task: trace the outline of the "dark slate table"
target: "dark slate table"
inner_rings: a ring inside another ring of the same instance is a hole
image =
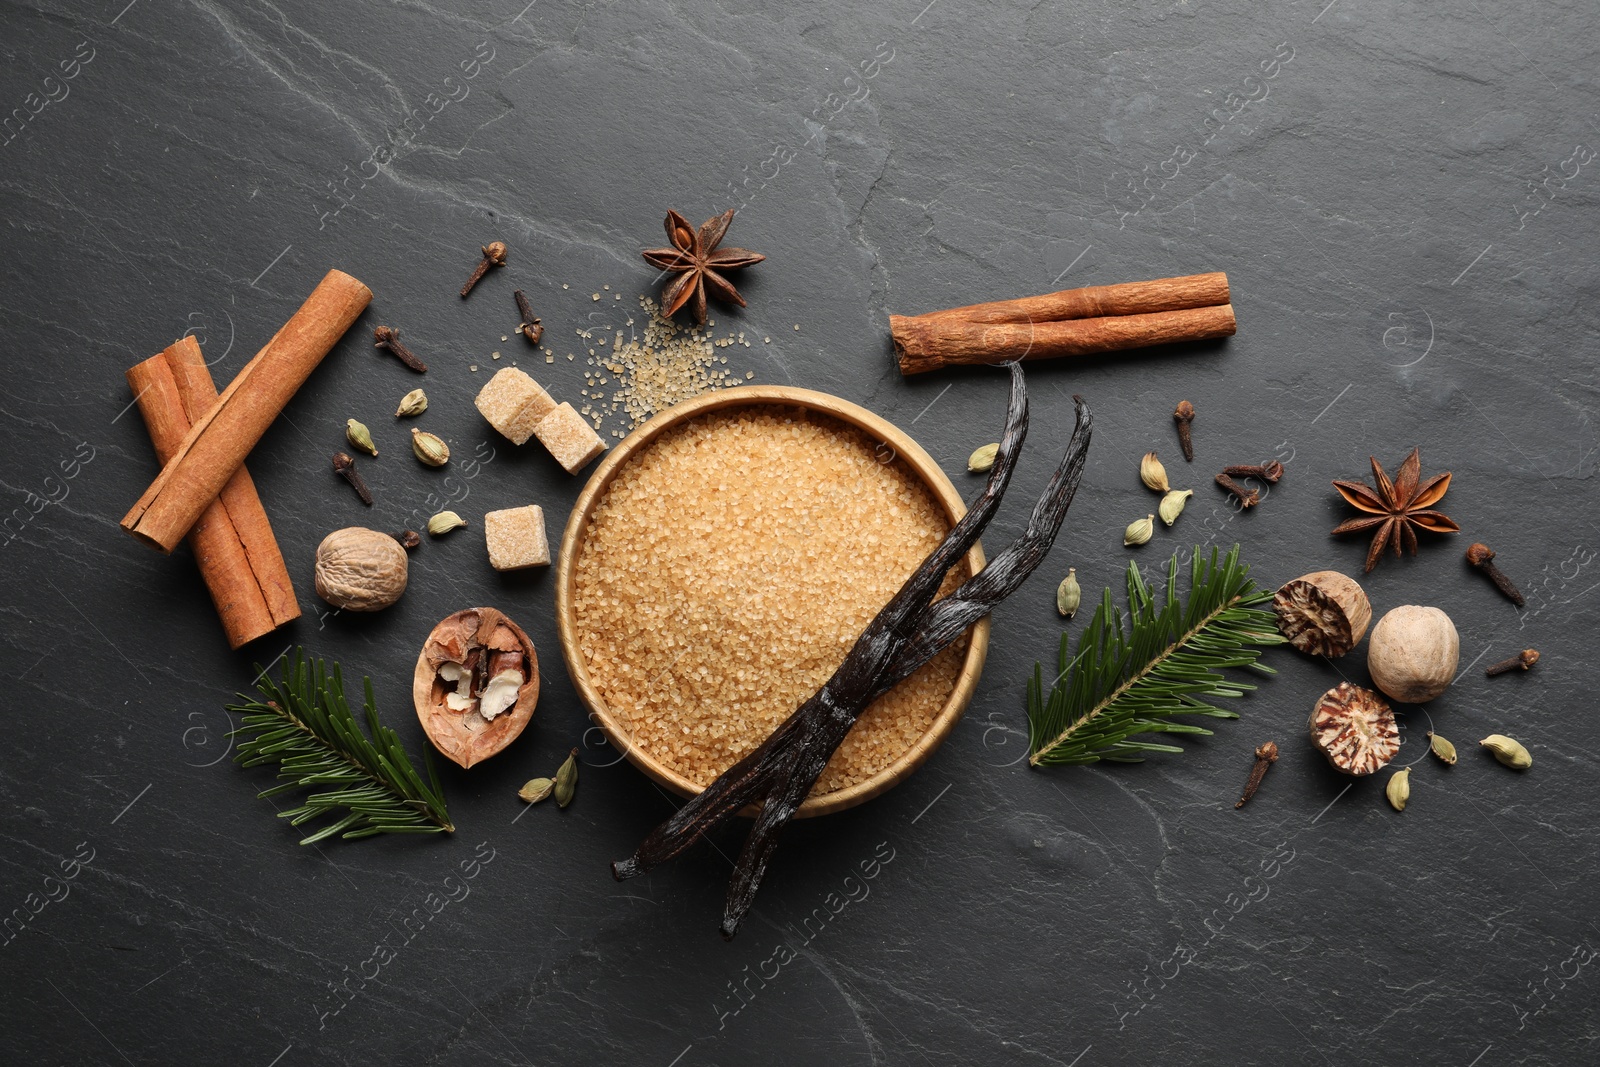
[[[4,751],[0,1059],[15,1064],[1059,1064],[1575,1064],[1596,1058],[1596,605],[1595,421],[1597,105],[1594,7],[1362,3],[888,4],[218,3],[45,0],[0,12],[4,314],[5,671],[11,686]],[[607,869],[672,808],[589,727],[558,656],[551,573],[497,577],[482,551],[482,512],[537,500],[557,533],[583,481],[495,438],[470,403],[489,371],[515,357],[567,399],[583,388],[578,329],[617,323],[654,281],[640,257],[670,206],[698,219],[738,207],[730,241],[770,255],[740,282],[751,306],[717,323],[772,342],[726,349],[738,377],[822,389],[865,405],[912,432],[966,490],[965,456],[996,435],[1005,382],[990,370],[901,379],[888,358],[886,313],[1221,268],[1231,276],[1240,329],[1230,342],[1033,368],[1034,428],[1017,486],[986,543],[1012,537],[1070,433],[1071,392],[1087,396],[1098,420],[1085,483],[1052,558],[998,613],[981,691],[947,745],[915,777],[864,808],[791,827],[752,917],[731,945],[715,934],[735,831],[640,880],[617,885]],[[1091,601],[1136,558],[1150,568],[1184,546],[1241,544],[1265,585],[1325,566],[1358,572],[1365,544],[1327,536],[1347,511],[1327,485],[1419,445],[1426,470],[1456,473],[1445,507],[1464,527],[1366,580],[1375,605],[1438,604],[1460,627],[1462,677],[1444,697],[1403,715],[1415,794],[1403,816],[1383,805],[1382,777],[1350,783],[1308,747],[1304,723],[1315,696],[1344,677],[1365,680],[1364,650],[1334,665],[1275,650],[1277,670],[1213,736],[1143,765],[1026,770],[1023,680],[1067,628],[1053,612],[1054,583],[1074,564]],[[455,836],[301,846],[258,792],[271,778],[232,765],[223,706],[291,642],[373,677],[383,715],[419,750],[408,680],[422,635],[447,612],[486,601],[509,609],[539,644],[545,686],[534,723],[512,750],[469,773],[445,768]],[[304,619],[230,654],[186,548],[164,559],[116,527],[158,468],[122,372],[187,331],[226,382],[335,265],[371,284],[375,303],[259,443],[250,464],[299,587]],[[443,496],[475,524],[418,552],[403,604],[373,618],[320,611],[309,584],[314,546],[337,525],[417,526]],[[447,483],[401,454],[364,465],[380,503],[368,513],[326,467],[351,414],[392,433],[392,405],[417,380],[368,341],[386,320],[428,357],[429,426],[484,463]],[[1134,480],[1138,454],[1154,446],[1196,495],[1176,527],[1134,556],[1119,533],[1154,501]],[[1208,482],[1220,463],[1274,458],[1289,472],[1258,509],[1239,515]],[[577,744],[585,761],[576,805],[523,810],[514,790]],[[564,358],[547,367],[509,334],[511,287],[527,289]],[[1469,540],[1487,540],[1530,598],[1519,613],[1461,559]],[[465,303],[454,295],[481,243],[508,241],[512,264]],[[1233,810],[1254,746],[1274,737],[1284,752],[1254,805]],[[1522,738],[1537,761],[1525,775],[1495,765],[1475,742],[1495,730]],[[1178,461],[1169,412],[1181,397],[1197,406],[1195,465]],[[1531,644],[1545,656],[1530,674],[1487,680],[1482,666]],[[1430,726],[1463,750],[1450,771],[1422,757]]]

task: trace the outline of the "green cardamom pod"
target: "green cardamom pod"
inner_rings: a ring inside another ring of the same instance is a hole
[[[1409,783],[1410,767],[1405,767],[1392,774],[1385,786],[1385,794],[1390,804],[1397,811],[1404,811],[1411,792]]]
[[[1129,524],[1124,533],[1124,546],[1130,546],[1143,545],[1151,540],[1154,530],[1153,520],[1156,517],[1153,514]]]
[[[1075,568],[1069,568],[1069,574],[1059,585],[1057,593],[1057,607],[1060,614],[1067,618],[1073,618],[1081,603],[1081,588],[1075,576]]]
[[[996,461],[999,443],[991,443],[980,447],[973,452],[969,458],[968,465],[969,472],[976,473],[981,473],[990,471]]]
[[[409,417],[418,415],[426,411],[428,406],[428,402],[424,389],[418,388],[407,393],[402,399],[396,412],[396,417]]]
[[[346,435],[348,441],[353,447],[370,455],[376,457],[378,453],[368,429],[364,424],[352,418],[347,420]]]
[[[559,807],[565,809],[574,799],[578,776],[578,767],[576,759],[579,750],[573,747],[567,759],[558,770],[554,781],[553,792]]]
[[[467,522],[458,514],[453,511],[443,511],[428,519],[427,528],[430,535],[437,537],[459,528],[467,526]]]
[[[1170,490],[1163,497],[1158,508],[1158,513],[1165,524],[1170,527],[1181,514],[1186,504],[1187,498],[1193,495],[1193,490]]]
[[[1458,758],[1457,753],[1454,745],[1446,739],[1441,736],[1429,731],[1427,735],[1429,739],[1431,752],[1446,765],[1456,765]]]
[[[520,798],[530,804],[537,803],[551,796],[555,784],[552,779],[540,777],[529,780],[518,792]]]
[[[1496,759],[1505,766],[1519,770],[1524,770],[1532,766],[1532,756],[1523,745],[1508,736],[1493,733],[1480,741],[1480,745],[1489,749]]]
[[[1140,477],[1144,484],[1150,489],[1157,492],[1166,493],[1170,488],[1167,474],[1155,451],[1150,451],[1143,456],[1140,467]]]
[[[411,430],[413,452],[420,461],[431,467],[442,467],[448,462],[450,455],[449,447],[443,439],[431,433],[414,428]]]

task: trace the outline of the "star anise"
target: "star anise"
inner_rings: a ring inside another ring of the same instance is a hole
[[[1441,534],[1459,531],[1459,526],[1442,512],[1430,509],[1448,492],[1452,473],[1444,472],[1420,484],[1420,451],[1415,447],[1399,467],[1397,478],[1392,483],[1376,459],[1370,459],[1377,489],[1358,482],[1335,480],[1331,483],[1348,503],[1369,515],[1347,520],[1331,531],[1335,535],[1376,529],[1366,560],[1365,572],[1372,571],[1381,557],[1386,544],[1391,545],[1397,558],[1401,555],[1402,542],[1413,556],[1417,552],[1416,528]]]
[[[669,317],[692,301],[692,310],[697,322],[703,325],[707,320],[706,288],[721,299],[743,306],[747,303],[721,272],[745,267],[763,261],[766,256],[741,248],[718,248],[734,216],[734,210],[730,209],[721,215],[706,221],[696,232],[677,211],[668,211],[665,228],[673,247],[646,250],[642,254],[644,259],[654,267],[678,274],[662,290],[663,315]]]

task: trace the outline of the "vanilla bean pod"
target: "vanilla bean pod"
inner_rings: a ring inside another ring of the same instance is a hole
[[[970,549],[999,506],[1027,431],[1027,403],[1021,368],[1013,362],[1006,427],[988,483],[973,506],[865,630],[832,678],[758,747],[651,833],[633,856],[612,866],[618,880],[641,873],[673,856],[748,805],[762,803],[730,883],[721,931],[730,940],[750,907],[781,830],[802,803],[844,736],[869,704],[948,645],[1022,583],[1047,553],[1075,493],[1084,463],[1092,422],[1086,405],[1076,396],[1078,424],[1064,459],[1035,508],[1026,533],[943,601],[931,602],[949,569]]]
[[[613,875],[620,880],[640,874],[680,853],[714,825],[771,791],[771,774],[777,763],[790,763],[797,757],[789,751],[801,734],[812,732],[805,715],[811,707],[833,702],[832,694],[851,675],[875,665],[862,662],[886,636],[885,620],[893,614],[901,622],[908,606],[924,607],[937,591],[946,571],[971,547],[995,511],[1012,474],[1027,429],[1026,402],[1020,367],[1013,363],[1006,429],[985,488],[973,505],[863,633],[834,676],[764,741],[649,835],[631,858],[613,864]],[[840,737],[855,720],[850,716]],[[909,604],[912,595],[919,603]]]

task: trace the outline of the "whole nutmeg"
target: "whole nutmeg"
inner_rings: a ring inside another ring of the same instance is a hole
[[[1455,676],[1459,654],[1459,639],[1456,629],[1447,614],[1438,608],[1406,604],[1391,610],[1374,626],[1369,640],[1368,669],[1376,686],[1394,700],[1421,704],[1442,694]]]
[[[349,527],[332,532],[323,539],[316,552],[314,583],[317,595],[336,607],[357,612],[378,611],[395,603],[405,591],[408,579],[408,559],[405,550],[391,534],[360,527]]]

